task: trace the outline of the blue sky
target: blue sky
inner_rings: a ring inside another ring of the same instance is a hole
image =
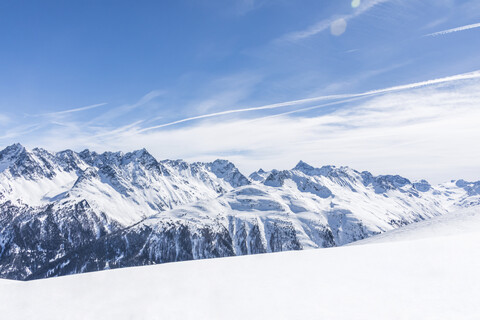
[[[295,0],[57,1],[5,1],[0,2],[0,147],[19,142],[29,147],[41,146],[51,150],[91,148],[98,151],[148,148],[157,158],[184,158],[188,160],[210,160],[220,157],[230,159],[246,172],[259,168],[290,168],[300,159],[318,166],[325,164],[347,165],[376,173],[400,173],[413,178],[426,178],[437,181],[453,178],[480,179],[480,165],[473,141],[480,138],[477,122],[480,108],[478,74],[473,72],[480,70],[480,2],[449,0]],[[380,91],[373,91],[403,85],[410,86]],[[444,80],[413,85],[435,79]]]

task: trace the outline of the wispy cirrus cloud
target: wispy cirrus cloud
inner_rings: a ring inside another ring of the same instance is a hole
[[[432,33],[425,35],[426,36],[437,36],[444,35],[457,32],[464,31],[480,27],[480,23],[475,23],[477,24],[471,24],[455,28],[444,30],[438,32]]]
[[[76,113],[86,111],[97,108],[107,105],[106,101],[105,103],[102,103],[85,106],[82,107],[63,110],[49,112],[36,114],[25,114],[26,116],[31,117],[58,117]]]
[[[7,115],[0,114],[0,125],[4,126],[11,122],[11,121],[10,117],[6,116]]]
[[[92,118],[89,124],[93,124],[101,122],[109,121],[116,118],[123,116],[141,107],[146,105],[155,99],[159,97],[165,93],[165,91],[159,90],[152,90],[143,96],[136,102],[132,104],[127,104],[116,107],[110,109],[106,112],[94,118]]]
[[[314,24],[303,30],[288,33],[276,40],[281,42],[285,41],[294,42],[308,38],[316,35],[330,28],[334,35],[338,35],[344,32],[347,25],[348,21],[359,16],[360,16],[374,7],[382,3],[387,2],[391,0],[372,0],[368,1],[365,1],[356,8],[353,13],[345,15],[339,15],[331,17],[327,19],[322,20]]]
[[[237,13],[241,15],[252,11],[262,6],[266,3],[266,0],[236,0],[235,3],[236,8],[235,8]]]
[[[107,105],[107,103],[98,103],[100,104],[96,104],[82,107],[64,110],[59,111],[40,114],[40,116],[57,116],[69,114],[79,112],[86,111],[92,109],[101,107]]]
[[[26,125],[22,125],[11,128],[6,129],[5,131],[0,134],[0,141],[5,140],[12,139],[16,139],[25,135],[36,131],[41,128],[45,126],[44,124],[28,124]]]
[[[149,131],[188,122],[227,115],[243,113],[264,110],[268,110],[302,105],[308,103],[332,100],[339,100],[340,103],[346,99],[365,97],[372,96],[418,88],[420,87],[462,80],[473,79],[480,78],[480,71],[477,71],[448,77],[435,79],[414,83],[375,90],[368,91],[360,93],[350,94],[327,95],[303,99],[289,101],[248,108],[235,109],[189,117],[162,124],[148,127],[140,129],[139,132]],[[333,105],[329,103],[324,105],[316,106],[314,108]]]

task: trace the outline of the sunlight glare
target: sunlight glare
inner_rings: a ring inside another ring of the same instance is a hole
[[[352,0],[351,5],[353,8],[356,8],[360,6],[361,2],[361,0]]]

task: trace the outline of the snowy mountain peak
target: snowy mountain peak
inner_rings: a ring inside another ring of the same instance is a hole
[[[93,152],[87,149],[79,153],[78,156],[89,165],[100,168],[105,167],[125,167],[130,165],[137,166],[142,166],[146,170],[152,170],[158,173],[166,173],[166,170],[160,166],[159,162],[144,148],[142,149],[126,153],[120,152],[106,152],[99,154],[93,151]]]
[[[384,193],[388,191],[388,190],[401,189],[405,187],[415,187],[410,180],[399,175],[385,175],[373,176],[369,171],[362,171],[361,175],[364,185],[367,186],[371,185],[374,189],[376,193]],[[418,183],[416,183],[417,190],[421,191],[424,190],[429,190],[429,184],[426,180],[422,180]]]
[[[131,163],[137,163],[143,165],[147,169],[152,169],[157,168],[159,164],[155,158],[144,148],[142,149],[127,153],[123,156],[121,160],[121,164],[124,165]]]
[[[80,158],[88,164],[93,166],[100,167],[106,165],[119,165],[124,155],[124,153],[120,151],[116,152],[104,152],[100,154],[94,151],[90,151],[88,148],[78,154]]]
[[[300,160],[297,165],[292,169],[294,170],[298,170],[304,172],[310,172],[314,170],[315,168],[312,166],[301,160]]]
[[[59,165],[66,171],[68,172],[72,171],[83,170],[86,166],[85,162],[81,159],[77,153],[71,150],[66,150],[55,153],[55,156]]]
[[[207,165],[208,168],[219,178],[224,180],[229,183],[233,187],[238,187],[250,184],[250,182],[236,167],[233,163],[227,160],[218,159]]]
[[[4,171],[5,170],[11,166],[18,158],[22,153],[26,152],[26,150],[21,144],[17,143],[12,145],[11,145],[0,151],[0,172]]]
[[[275,170],[272,170],[263,183],[268,186],[276,187],[280,187],[284,185],[285,180],[290,178],[292,177],[292,173],[290,171],[286,170],[279,171],[274,169]]]
[[[0,152],[0,162],[12,161],[13,162],[18,159],[19,156],[23,153],[27,152],[26,148],[21,145],[21,144],[17,143],[9,146],[8,146],[1,151]]]
[[[413,185],[413,187],[417,190],[421,192],[425,192],[429,191],[432,187],[429,182],[423,179],[422,180],[414,182]]]
[[[79,157],[80,157],[85,160],[89,164],[93,162],[93,159],[97,157],[98,155],[95,151],[91,151],[88,149],[84,149],[84,150],[78,153]]]
[[[263,183],[268,176],[269,174],[269,172],[262,170],[264,169],[259,169],[259,170],[254,172],[249,175],[249,178],[253,181]]]
[[[456,186],[461,188],[467,191],[467,192],[470,196],[479,195],[480,195],[480,181],[474,182],[469,182],[462,179],[456,181]]]
[[[45,177],[50,178],[56,175],[55,169],[54,156],[46,150],[38,148],[34,148],[32,151],[28,151],[25,147],[17,143],[6,148],[0,153],[0,173],[8,171],[9,175],[13,177],[21,177],[32,180]]]
[[[10,154],[14,153],[13,154],[21,152],[26,149],[25,148],[25,147],[19,143],[15,143],[9,146],[8,146],[1,151],[0,150],[0,155]]]
[[[311,176],[319,176],[342,177],[348,177],[353,178],[350,177],[359,173],[348,167],[337,167],[333,165],[326,165],[319,168],[314,167],[302,161],[301,161],[291,170],[301,172],[306,175]]]
[[[325,166],[320,167],[322,168],[317,168],[310,165],[302,161],[300,161],[292,170],[300,171],[301,172],[305,174],[310,176],[319,175],[327,175],[337,167],[334,166],[329,166],[331,165]]]

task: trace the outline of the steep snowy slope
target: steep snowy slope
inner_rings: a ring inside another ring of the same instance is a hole
[[[88,319],[92,318],[113,319],[357,319],[477,319],[480,312],[478,301],[480,294],[480,230],[474,226],[479,226],[480,211],[477,207],[466,211],[450,214],[406,227],[373,237],[371,243],[320,250],[312,250],[186,262],[107,271],[27,282],[0,280],[0,315],[10,319]],[[388,239],[403,240],[394,242],[381,242]],[[418,231],[423,235],[418,239]]]
[[[480,233],[480,206],[476,206],[456,211],[424,221],[412,224],[381,234],[350,244],[351,245],[360,245],[400,241],[409,241],[430,238],[456,236],[466,234],[475,234]]]

